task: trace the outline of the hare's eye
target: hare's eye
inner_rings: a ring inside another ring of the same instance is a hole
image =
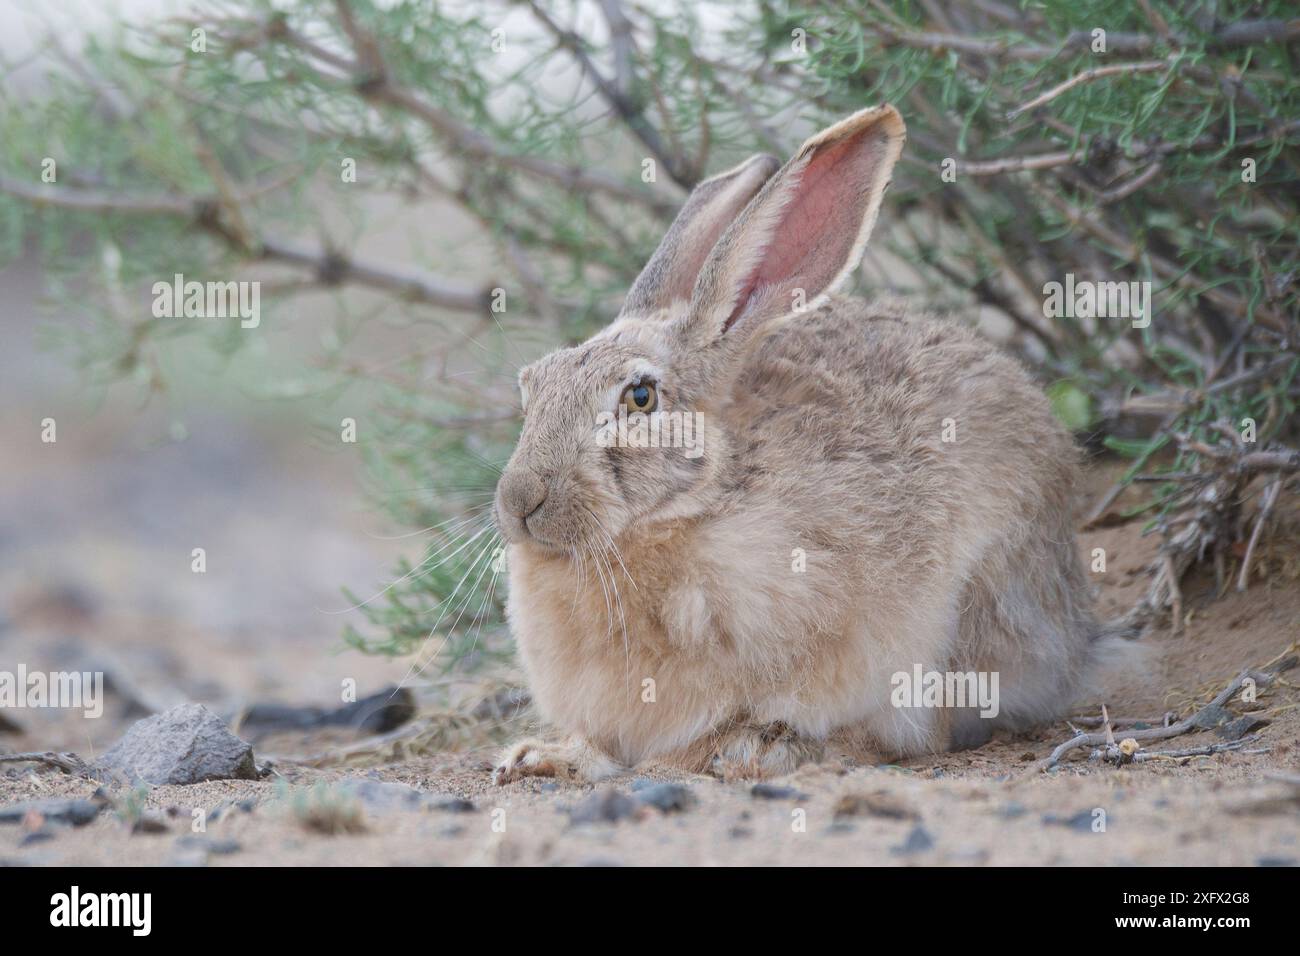
[[[653,411],[657,404],[657,395],[653,384],[646,382],[628,386],[624,391],[621,398],[621,405],[630,413],[642,413],[647,414]]]

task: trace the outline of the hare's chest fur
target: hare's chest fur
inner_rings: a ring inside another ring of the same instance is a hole
[[[777,515],[755,509],[673,529],[622,554],[627,571],[612,557],[600,573],[589,567],[581,573],[570,560],[516,548],[510,552],[510,618],[534,697],[543,716],[562,730],[584,736],[622,762],[632,763],[677,751],[728,721],[781,722],[817,737],[885,706],[889,673],[913,658],[893,660],[888,647],[897,628],[861,613],[843,574],[828,574],[828,567],[845,559],[818,548]],[[865,643],[861,636],[880,627],[880,641]]]
[[[770,515],[750,512],[675,528],[621,556],[627,571],[611,556],[599,572],[590,563],[581,573],[570,559],[513,547],[509,557],[510,584],[509,615],[532,690],[543,716],[565,730],[581,734],[627,763],[687,746],[720,722],[745,713],[760,719],[765,708],[779,709],[786,720],[794,700],[819,701],[817,668],[830,662],[813,654],[818,636],[846,625],[835,609],[843,606],[824,591],[830,575],[811,573],[826,556],[790,546],[795,537]]]

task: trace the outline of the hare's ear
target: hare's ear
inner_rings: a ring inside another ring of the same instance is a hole
[[[692,192],[628,293],[620,315],[647,314],[668,307],[673,301],[688,301],[703,263],[727,227],[779,167],[780,163],[774,157],[758,154],[730,170],[699,183]]]
[[[855,114],[809,139],[729,226],[703,266],[692,294],[690,317],[691,337],[709,343],[732,330],[753,330],[766,320],[819,305],[859,263],[905,138],[905,126],[898,112],[889,104]]]

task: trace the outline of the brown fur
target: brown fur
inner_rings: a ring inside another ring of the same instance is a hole
[[[664,242],[714,242],[707,256],[695,248],[662,249],[638,283],[635,306],[583,346],[553,353],[523,372],[526,425],[498,488],[497,516],[509,547],[509,617],[538,709],[569,738],[559,746],[529,740],[506,753],[497,774],[502,782],[529,773],[595,778],[650,759],[745,776],[784,772],[817,755],[834,732],[865,738],[886,754],[907,755],[980,740],[992,726],[1019,726],[1052,716],[1067,704],[1091,662],[1097,632],[1069,518],[1076,451],[1024,369],[972,333],[886,304],[830,297],[834,287],[857,264],[902,142],[902,121],[890,106],[861,112],[815,137],[759,190],[752,174],[771,165],[752,161],[705,185]],[[602,448],[592,438],[595,416],[616,406],[622,387],[649,376],[657,382],[661,411],[700,411],[705,422],[702,456],[692,459],[678,448]],[[993,721],[946,709],[897,708],[890,703],[891,674],[923,669],[999,671],[1002,712]],[[669,274],[664,263],[699,263],[699,277]],[[805,292],[809,308],[791,313],[786,293]],[[941,441],[945,418],[955,422],[956,442]],[[740,189],[756,193],[737,215]]]

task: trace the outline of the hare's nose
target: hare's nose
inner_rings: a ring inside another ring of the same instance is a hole
[[[499,487],[499,499],[503,508],[511,515],[521,520],[525,520],[541,508],[547,496],[547,486],[541,477],[530,471],[509,472],[502,478]]]

